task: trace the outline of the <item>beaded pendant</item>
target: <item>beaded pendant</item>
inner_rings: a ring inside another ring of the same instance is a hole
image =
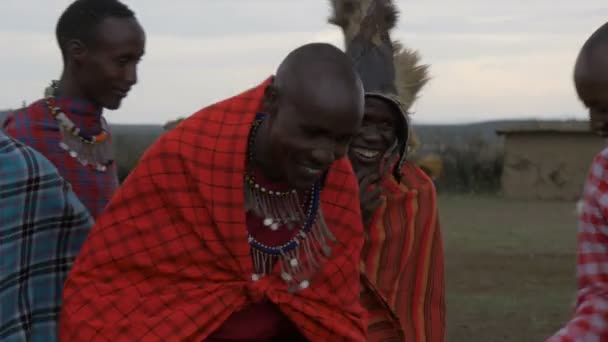
[[[105,172],[113,160],[113,152],[109,137],[107,123],[102,120],[102,130],[99,134],[92,136],[84,134],[54,102],[58,87],[57,81],[53,81],[50,86],[45,89],[45,103],[53,117],[58,123],[62,140],[59,144],[60,148],[65,151],[72,157],[76,159],[84,166],[89,166],[100,172]]]

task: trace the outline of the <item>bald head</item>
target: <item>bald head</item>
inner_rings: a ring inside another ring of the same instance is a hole
[[[291,52],[279,66],[273,82],[266,90],[266,111],[270,114],[266,128],[262,127],[268,136],[268,143],[272,148],[268,155],[272,157],[274,168],[281,171],[288,182],[297,187],[310,185],[312,180],[325,170],[336,160],[345,156],[350,141],[360,127],[364,111],[364,92],[362,83],[348,56],[332,45],[319,43],[305,45]]]
[[[590,84],[604,83],[608,85],[608,23],[606,23],[592,34],[584,44],[579,53],[576,63],[574,73],[574,77],[578,92],[580,91],[579,86],[584,86]]]
[[[574,73],[574,78],[576,90],[581,101],[588,107],[590,116],[592,129],[602,136],[608,136],[608,23],[606,23],[592,34],[584,44],[579,53],[576,63]]]
[[[324,102],[318,104],[329,104],[334,103],[338,100],[351,100],[360,96],[363,100],[363,86],[350,58],[335,46],[323,43],[312,43],[300,47],[293,51],[286,57],[277,70],[274,84],[282,97],[289,99],[303,99]]]

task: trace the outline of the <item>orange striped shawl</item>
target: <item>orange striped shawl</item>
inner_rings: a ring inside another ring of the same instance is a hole
[[[368,341],[428,341],[433,342],[445,340],[445,299],[443,249],[439,224],[435,189],[433,183],[427,175],[413,163],[407,161],[402,170],[402,181],[398,184],[390,173],[383,181],[383,203],[377,210],[372,224],[366,232],[366,240],[362,253],[363,282],[364,288],[361,299],[363,305],[368,311],[370,316]]]

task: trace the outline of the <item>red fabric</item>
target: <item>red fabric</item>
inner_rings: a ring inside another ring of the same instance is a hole
[[[366,315],[359,303],[360,282],[358,266],[363,239],[356,178],[347,159],[341,159],[330,168],[321,197],[322,207],[328,225],[339,241],[333,248],[332,256],[311,281],[311,287],[289,295],[286,285],[277,272],[254,283],[251,279],[253,267],[247,236],[243,184],[247,139],[256,111],[260,110],[266,83],[238,96],[203,109],[163,136],[146,152],[139,164],[114,197],[88,237],[65,286],[60,335],[62,341],[110,340],[114,341],[202,341],[219,328],[231,314],[265,298],[276,304],[305,337],[312,341],[364,341],[366,337]]]
[[[389,173],[382,182],[384,203],[376,211],[372,225],[366,231],[366,240],[362,254],[364,266],[365,284],[362,295],[362,304],[369,312],[369,341],[400,341],[441,342],[445,340],[445,298],[443,249],[439,223],[435,188],[430,178],[412,162],[406,162],[401,170],[402,178],[399,184]]]
[[[18,140],[34,148],[52,162],[62,177],[72,185],[74,192],[95,219],[99,216],[114,194],[118,187],[118,181],[116,165],[112,163],[105,172],[96,171],[92,166],[84,166],[64,150],[59,147],[61,136],[58,124],[49,111],[44,100],[38,100],[28,107],[11,114],[3,124],[6,133]],[[102,117],[102,109],[94,106],[87,101],[68,98],[56,98],[56,104],[85,134],[94,135],[102,132],[102,121],[106,120]]]
[[[240,311],[233,314],[224,322],[222,326],[211,335],[206,341],[210,342],[239,341],[266,341],[280,336],[293,335],[298,335],[297,329],[273,303],[266,301],[251,304]]]
[[[553,336],[548,339],[549,342],[602,341],[608,341],[608,147],[596,156],[591,166],[585,186],[581,210],[579,214],[577,264],[577,279],[578,287],[576,311],[570,322]]]

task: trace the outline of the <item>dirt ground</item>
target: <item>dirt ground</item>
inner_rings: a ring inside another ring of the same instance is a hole
[[[558,329],[570,316],[575,297],[575,256],[576,224],[575,205],[571,202],[509,201],[496,196],[447,196],[440,196],[439,206],[446,251],[446,274],[448,317],[448,342],[529,341],[542,341]]]

